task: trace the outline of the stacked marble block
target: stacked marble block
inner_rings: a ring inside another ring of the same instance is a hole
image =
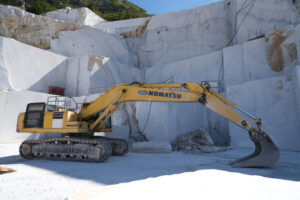
[[[9,38],[0,37],[0,117],[0,143],[21,141],[29,137],[35,137],[28,134],[16,134],[17,117],[20,112],[24,112],[28,103],[35,102],[47,102],[48,93],[48,86],[53,85],[63,85],[64,81],[63,72],[65,71],[59,66],[65,62],[67,58],[63,56],[24,44]]]

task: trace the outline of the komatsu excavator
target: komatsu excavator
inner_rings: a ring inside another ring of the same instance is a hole
[[[255,143],[255,152],[248,156],[240,159],[232,163],[233,167],[271,167],[275,165],[279,158],[279,151],[269,136],[262,130],[262,120],[252,116],[240,108],[235,104],[211,89],[207,82],[201,83],[188,82],[181,84],[150,84],[136,83],[119,85],[112,88],[92,102],[88,103],[82,103],[80,112],[64,107],[47,105],[46,103],[29,103],[25,113],[20,113],[18,117],[17,132],[40,133],[62,133],[61,137],[36,140],[28,140],[23,142],[20,146],[19,150],[22,157],[27,158],[41,158],[63,160],[94,162],[103,162],[108,159],[110,155],[124,155],[128,150],[128,145],[126,141],[121,139],[114,139],[96,136],[96,132],[111,132],[111,116],[118,108],[120,103],[132,101],[171,102],[197,102],[210,109],[240,127],[248,131],[250,138]],[[234,110],[238,110],[253,119],[245,120]]]

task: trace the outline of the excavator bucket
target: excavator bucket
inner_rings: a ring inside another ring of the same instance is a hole
[[[279,159],[280,155],[278,149],[271,139],[266,133],[257,131],[258,130],[251,130],[253,131],[249,131],[250,139],[254,142],[255,146],[255,151],[251,154],[247,156],[237,160],[230,164],[234,167],[241,168],[248,168],[252,167],[255,168],[272,167],[276,164]]]

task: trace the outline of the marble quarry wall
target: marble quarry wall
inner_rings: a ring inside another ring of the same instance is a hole
[[[27,101],[41,101],[36,92],[46,93],[50,85],[64,87],[66,96],[78,98],[78,101],[89,101],[116,84],[129,83],[135,81],[149,83],[176,83],[209,81],[213,88],[253,115],[262,118],[265,130],[282,150],[299,150],[300,88],[300,48],[299,2],[288,0],[229,0],[191,9],[144,18],[111,22],[100,21],[96,23],[94,19],[80,18],[79,11],[63,9],[45,15],[60,23],[76,23],[80,26],[89,25],[76,30],[61,30],[48,42],[50,49],[46,51],[23,44],[12,39],[1,38],[0,69],[0,86],[6,95],[13,94],[34,96]],[[161,103],[137,102],[122,105],[120,110],[113,115],[113,124],[119,131],[126,130],[131,132],[142,131],[149,140],[174,142],[178,135],[203,127],[217,144],[230,144],[235,147],[248,147],[253,146],[246,132],[199,104]],[[30,81],[21,76],[31,70]],[[25,110],[25,102],[23,107],[18,107],[14,115]],[[5,129],[3,124],[0,133],[0,142]],[[18,59],[13,59],[13,51],[17,52]],[[18,137],[13,132],[10,141]],[[24,66],[19,74],[18,66]]]
[[[195,57],[150,68],[145,71],[145,81],[152,83],[169,81],[176,82],[196,81],[194,82],[208,81],[213,85],[219,82],[224,83],[227,97],[237,103],[243,99],[241,95],[246,99],[252,98],[251,93],[246,92],[253,87],[251,83],[256,80],[262,79],[272,81],[271,77],[291,76],[294,72],[295,68],[299,62],[298,52],[299,40],[297,39],[299,26],[293,27],[289,26],[284,29],[279,29],[268,34],[263,38],[249,41],[233,46],[225,48],[223,50]],[[138,103],[137,109],[139,122],[141,127],[145,127],[145,134],[158,140],[167,138],[172,141],[180,134],[190,131],[195,126],[200,126],[208,130],[216,143],[225,143],[234,140],[236,135],[244,135],[246,143],[248,142],[246,132],[241,129],[237,134],[233,134],[236,130],[231,128],[236,125],[230,124],[230,129],[228,129],[228,122],[207,109],[195,104],[187,105],[156,103],[152,103],[152,108],[150,108],[151,103]],[[249,89],[240,95],[238,93],[236,98],[231,97],[228,92],[232,86],[238,85],[248,82]],[[290,99],[283,93],[282,94],[287,102],[276,109],[286,112],[295,105],[296,108],[299,102],[293,102],[294,96]],[[295,127],[290,129],[291,138],[297,137],[298,130],[294,125],[298,122],[294,120],[289,122]],[[259,113],[254,116],[263,116],[264,120],[272,122],[271,114],[266,116]],[[271,85],[265,84],[261,83],[266,90],[270,90],[270,93],[275,92]],[[239,144],[244,145],[240,138],[231,144],[236,146]],[[280,147],[287,148],[289,143],[287,142],[279,142]],[[261,108],[270,104],[267,102],[263,103],[263,97],[260,103]],[[282,134],[276,128],[273,138]],[[242,103],[242,108],[251,108],[247,103]],[[177,126],[163,127],[166,122]],[[148,124],[154,123],[150,125],[145,125],[148,118]],[[282,59],[276,60],[279,56],[280,54]],[[144,115],[150,111],[150,115]],[[253,99],[259,98],[254,95]],[[289,105],[293,105],[288,108],[285,107]],[[155,109],[159,111],[156,115]],[[168,133],[162,135],[161,132]],[[294,94],[297,90],[292,91]],[[290,87],[295,87],[291,84]],[[158,114],[161,112],[165,114]],[[284,90],[279,92],[285,92]]]
[[[298,79],[297,71],[289,75],[257,80],[227,87],[227,97],[235,102],[255,116],[259,116],[263,119],[264,131],[272,138],[279,148],[287,150],[300,150],[299,145],[300,140],[299,133],[299,117],[296,110],[299,105],[299,101],[297,101],[296,91],[299,87],[298,83],[294,84],[293,79]],[[229,126],[231,138],[231,144],[234,146],[243,146],[249,147],[253,145],[248,139],[248,135],[243,130],[231,124]]]
[[[226,46],[230,39],[231,35],[230,22],[228,18],[228,8],[223,2],[213,4],[179,12],[154,16],[148,19],[134,31],[129,31],[124,28],[117,29],[128,49],[137,56],[138,67],[144,69],[158,65],[182,60],[188,58],[220,50]]]
[[[254,115],[263,119],[264,129],[281,149],[294,150],[299,150],[298,144],[299,140],[299,84],[298,80],[299,60],[299,41],[298,36],[300,32],[298,32],[299,26],[293,27],[289,26],[285,28],[279,29],[267,34],[264,38],[254,40],[235,46],[224,49],[224,73],[227,97],[247,110]],[[247,135],[243,134],[241,129],[229,124],[229,130],[231,138],[231,144],[235,146],[252,146],[247,139]],[[235,69],[236,74],[231,72]]]
[[[299,23],[299,12],[296,8],[298,4],[288,0],[258,0],[254,1],[250,0],[229,0],[215,3],[193,9],[153,16],[149,18],[144,18],[114,22],[100,23],[93,27],[111,33],[118,35],[123,38],[123,42],[131,52],[137,56],[138,68],[145,68],[152,67],[158,64],[164,64],[216,51],[233,44],[237,44],[262,37],[267,33],[282,27],[289,25],[295,25]],[[159,41],[154,43],[153,41]]]

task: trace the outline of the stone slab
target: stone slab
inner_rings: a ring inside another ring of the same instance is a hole
[[[151,141],[149,142],[137,142],[132,144],[132,150],[133,152],[144,153],[168,153],[172,152],[171,144],[167,142],[157,142]]]

